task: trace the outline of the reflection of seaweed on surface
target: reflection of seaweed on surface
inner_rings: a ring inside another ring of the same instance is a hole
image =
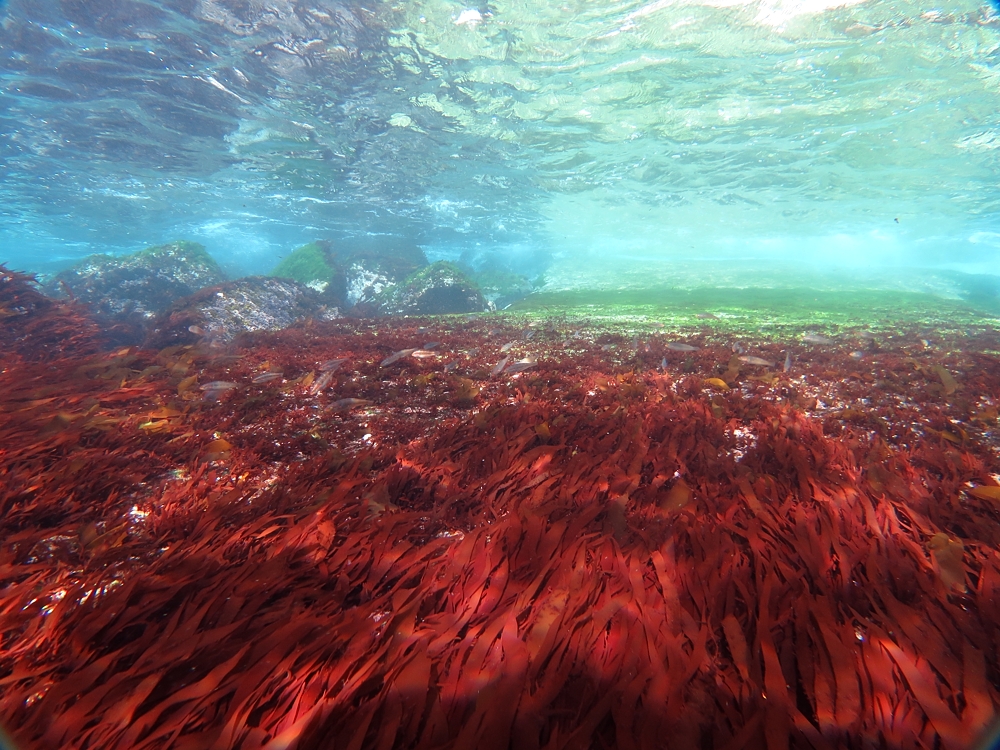
[[[859,363],[839,347],[801,351],[790,374],[743,367],[726,346],[700,338],[686,368],[659,369],[669,337],[639,339],[554,325],[528,331],[487,317],[477,320],[306,323],[280,333],[250,334],[229,349],[176,346],[158,352],[126,349],[104,355],[53,352],[0,373],[0,586],[0,716],[26,748],[662,747],[800,747],[966,747],[993,714],[999,700],[996,623],[1000,621],[1000,520],[993,439],[1000,370],[988,355],[925,349],[900,337]],[[489,378],[503,343],[513,341],[511,356],[537,360],[531,371]],[[754,355],[780,363],[778,345],[760,344]],[[434,355],[378,363],[407,348]],[[210,400],[202,387],[213,383],[233,384]]]

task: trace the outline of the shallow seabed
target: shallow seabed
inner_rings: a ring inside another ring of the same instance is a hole
[[[550,298],[503,315],[307,323],[276,333],[246,335],[224,348],[205,342],[159,350],[102,351],[100,332],[81,309],[41,298],[24,279],[7,272],[0,283],[5,358],[0,380],[0,716],[23,748],[661,748],[789,748],[965,748],[975,740],[1000,706],[997,624],[1000,620],[1000,342],[994,318],[956,303],[904,296],[884,300],[866,318],[861,301],[790,292],[763,305],[753,292],[702,290],[672,297]]]

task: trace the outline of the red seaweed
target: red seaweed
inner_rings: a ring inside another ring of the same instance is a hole
[[[72,306],[35,301],[18,312],[18,360],[0,371],[0,717],[22,748],[652,748],[967,747],[995,715],[1000,699],[1000,489],[995,439],[1000,367],[968,338],[955,350],[918,351],[901,336],[860,364],[835,346],[799,354],[792,373],[743,371],[723,344],[699,338],[684,367],[658,369],[669,345],[664,337],[637,348],[609,331],[583,335],[556,321],[526,341],[512,322],[468,319],[310,322],[278,333],[246,335],[229,347],[99,350],[96,333]],[[531,370],[490,376],[502,342],[518,337]],[[29,280],[5,271],[3,310],[31,300]],[[380,363],[433,337],[441,357]],[[351,372],[332,368],[324,389],[313,387],[317,363],[348,358]],[[219,400],[203,400],[202,386],[238,383]],[[779,363],[783,347],[764,343],[754,350]],[[73,346],[53,345],[46,331],[70,337]]]

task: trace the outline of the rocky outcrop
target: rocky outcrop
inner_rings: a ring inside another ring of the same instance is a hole
[[[345,247],[322,241],[310,243],[295,250],[272,271],[272,276],[293,279],[317,291],[323,303],[343,309],[353,309],[358,314],[374,314],[373,302],[380,293],[390,286],[398,284],[427,264],[423,251],[411,243],[386,241],[380,243],[360,242]]]
[[[526,277],[512,273],[500,271],[489,271],[476,274],[474,278],[490,310],[503,310],[511,304],[530,295],[534,290],[534,286]]]
[[[227,343],[240,333],[264,330],[280,330],[298,321],[309,318],[328,320],[339,317],[339,309],[323,304],[319,292],[296,281],[269,277],[247,277],[206,289],[177,302],[159,317],[152,326],[147,345],[156,348],[179,344],[192,344],[200,340],[209,343]]]
[[[58,274],[46,284],[46,293],[59,297],[71,297],[88,305],[99,314],[116,320],[142,325],[166,309],[177,300],[205,287],[221,283],[225,278],[224,273],[202,245],[193,242],[177,241],[124,256],[94,255]]]
[[[386,288],[372,302],[378,315],[429,315],[480,312],[487,310],[487,303],[477,285],[456,265],[446,262],[436,262],[413,274],[403,282]]]

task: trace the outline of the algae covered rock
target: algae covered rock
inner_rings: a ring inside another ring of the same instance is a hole
[[[343,289],[343,271],[337,265],[330,243],[323,241],[315,241],[299,247],[285,258],[271,273],[273,277],[290,279],[305,285],[319,294],[333,296],[342,305]]]
[[[401,283],[428,264],[421,250],[418,254],[410,252],[390,254],[371,251],[354,253],[346,259],[345,266],[346,304],[350,307],[360,307],[361,311],[375,303],[378,296],[387,288]]]
[[[476,283],[457,266],[448,262],[441,261],[430,265],[414,273],[403,282],[386,289],[373,300],[379,315],[426,315],[480,312],[487,309],[487,303]]]
[[[177,241],[124,256],[94,255],[55,276],[46,286],[46,291],[55,296],[71,296],[91,306],[96,312],[117,319],[149,320],[166,309],[176,300],[191,294],[204,287],[218,284],[225,280],[223,271],[200,243]]]
[[[339,317],[339,311],[324,304],[316,291],[296,281],[269,277],[247,277],[206,289],[177,302],[157,319],[147,343],[151,346],[160,348],[176,344],[187,344],[202,340],[212,343],[227,343],[240,333],[264,330],[280,330],[306,318],[329,320]]]
[[[323,241],[313,242],[296,249],[275,268],[271,276],[292,279],[317,291],[325,304],[344,308],[358,308],[358,312],[372,312],[371,304],[377,295],[389,286],[399,283],[428,263],[422,251],[414,245],[399,241],[393,242],[391,238],[380,242],[360,241],[338,245]]]
[[[534,291],[534,285],[525,277],[518,274],[502,271],[487,271],[476,274],[474,278],[491,310],[502,310],[514,302],[526,297]]]

